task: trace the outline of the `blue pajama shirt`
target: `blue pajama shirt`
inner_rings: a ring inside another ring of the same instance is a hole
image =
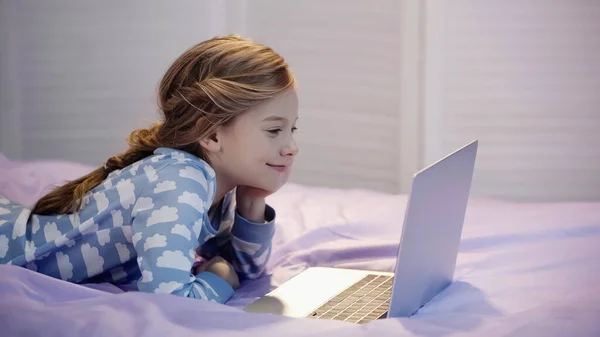
[[[211,209],[216,189],[215,171],[205,162],[189,153],[168,148],[158,148],[153,155],[120,170],[111,172],[105,181],[88,193],[79,212],[68,215],[30,215],[32,209],[0,197],[0,263],[25,267],[52,277],[76,283],[109,282],[118,285],[135,285],[139,291],[170,294],[225,303],[235,292],[226,282],[210,272],[193,273],[192,269],[197,254],[210,258],[219,254],[233,264],[241,279],[255,279],[262,274],[271,252],[271,244],[274,233],[275,211],[268,205],[265,211],[266,223],[252,223],[238,214],[235,207],[235,188]]]

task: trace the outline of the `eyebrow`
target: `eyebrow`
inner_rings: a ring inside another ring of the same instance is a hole
[[[287,118],[278,116],[270,116],[262,120],[265,121],[282,121],[287,122],[288,120]]]
[[[262,120],[265,121],[280,121],[287,122],[287,118],[276,116],[270,116]]]

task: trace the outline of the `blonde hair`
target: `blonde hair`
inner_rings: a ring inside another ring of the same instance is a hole
[[[186,151],[206,161],[206,154],[198,141],[213,134],[217,126],[222,125],[244,112],[275,96],[282,91],[294,85],[295,79],[284,59],[270,48],[238,36],[233,35],[224,37],[216,37],[193,46],[176,59],[166,72],[160,83],[158,95],[158,104],[163,117],[162,121],[147,129],[133,130],[128,139],[129,147],[125,152],[108,158],[105,165],[84,176],[57,188],[41,198],[34,207],[32,214],[70,214],[80,210],[84,196],[105,180],[110,172],[121,169],[151,155],[158,147],[168,147]]]

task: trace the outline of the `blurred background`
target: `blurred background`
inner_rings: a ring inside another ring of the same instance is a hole
[[[0,153],[12,160],[65,160],[100,166],[106,158],[125,149],[125,140],[131,129],[150,125],[158,118],[155,95],[159,80],[171,62],[188,47],[213,36],[237,33],[272,47],[286,58],[299,81],[300,113],[298,140],[301,150],[291,180],[296,183],[341,188],[363,188],[392,193],[407,193],[413,173],[473,139],[481,140],[472,195],[523,201],[600,201],[600,1],[594,0],[377,0],[305,0],[157,1],[0,0]]]

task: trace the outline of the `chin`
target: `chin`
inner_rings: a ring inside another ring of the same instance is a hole
[[[278,184],[276,185],[271,185],[262,187],[263,190],[267,191],[271,194],[276,192],[284,185]]]
[[[283,175],[273,176],[270,170],[267,174],[263,173],[245,176],[243,180],[241,179],[239,180],[237,185],[244,185],[249,186],[269,192],[269,194],[275,193],[277,191],[287,183],[288,179],[288,175]]]
[[[285,182],[266,182],[262,184],[259,184],[262,186],[255,186],[258,188],[262,189],[271,193],[274,193],[278,191],[287,181],[283,181]]]

